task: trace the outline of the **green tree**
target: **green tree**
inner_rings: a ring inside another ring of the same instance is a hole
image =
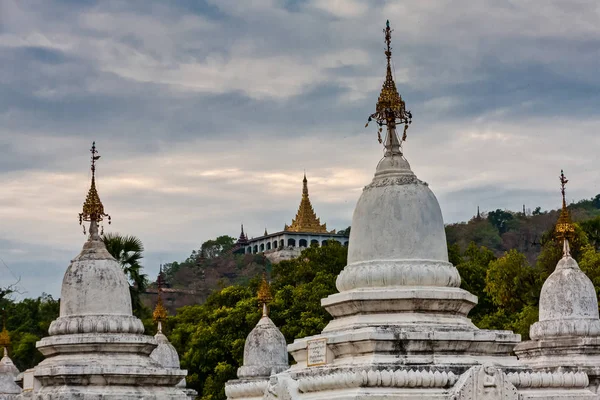
[[[526,305],[536,304],[536,275],[534,269],[529,265],[525,256],[521,253],[515,250],[510,250],[502,257],[490,263],[487,271],[485,292],[489,295],[493,303],[500,308],[504,309],[508,313],[514,313],[519,311]]]
[[[487,273],[490,263],[496,259],[492,251],[483,246],[479,247],[473,242],[471,242],[456,266],[461,276],[461,287],[478,297],[478,303],[470,313],[470,316],[475,324],[486,315],[495,310],[493,303],[489,295],[485,290]]]
[[[507,223],[513,219],[513,214],[507,211],[502,210],[498,208],[496,211],[492,211],[488,213],[487,218],[488,220],[498,231],[501,234],[505,233],[508,229]]]
[[[583,221],[579,224],[587,236],[590,243],[594,246],[596,250],[600,250],[600,217],[595,217],[595,218]]]
[[[121,266],[128,278],[132,303],[133,313],[140,318],[148,318],[149,310],[141,303],[141,294],[146,291],[148,283],[147,275],[142,273],[143,268],[140,262],[143,257],[144,248],[140,239],[134,236],[129,235],[125,236],[117,233],[109,233],[102,236],[105,245],[110,254],[114,257]]]
[[[201,251],[204,256],[208,259],[216,258],[223,253],[228,251],[235,245],[236,239],[230,236],[224,235],[218,237],[215,239],[204,242],[201,247]]]

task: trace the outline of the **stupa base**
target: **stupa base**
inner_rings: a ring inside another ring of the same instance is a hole
[[[74,399],[83,400],[184,400],[188,399],[187,395],[180,389],[173,387],[149,387],[127,386],[69,386],[41,387],[32,397],[33,400],[72,400]]]

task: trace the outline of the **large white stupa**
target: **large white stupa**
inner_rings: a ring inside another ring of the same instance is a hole
[[[49,329],[49,335],[37,343],[37,348],[47,358],[35,367],[33,374],[36,381],[34,392],[29,394],[36,400],[187,400],[186,396],[177,385],[187,375],[185,370],[162,367],[149,356],[158,345],[154,337],[143,335],[144,329],[142,322],[133,315],[128,281],[121,267],[107,250],[98,232],[98,225],[106,216],[95,185],[95,162],[99,157],[93,144],[92,149],[92,179],[91,186],[80,216],[80,222],[90,221],[89,236],[80,253],[71,263],[64,276],[62,285],[59,318],[52,322]]]
[[[417,178],[403,154],[401,145],[412,117],[396,89],[391,70],[391,30],[388,23],[384,31],[386,41],[387,73],[375,112],[369,119],[386,128],[385,155],[378,165],[372,182],[365,187],[354,212],[349,247],[348,264],[337,279],[338,293],[322,300],[322,304],[334,318],[319,335],[297,340],[287,348],[297,362],[286,372],[272,376],[262,399],[296,400],[437,399],[457,400],[592,399],[596,396],[587,389],[588,376],[580,372],[535,372],[519,362],[512,352],[520,337],[512,332],[479,330],[466,315],[478,301],[476,297],[460,288],[460,275],[448,259],[443,219],[438,201],[427,184]],[[402,140],[397,137],[396,124],[404,125]]]

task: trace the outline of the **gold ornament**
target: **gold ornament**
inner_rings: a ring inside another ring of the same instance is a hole
[[[80,226],[84,221],[100,223],[106,217],[110,225],[112,217],[104,212],[104,208],[97,191],[95,183],[95,172],[96,168],[95,163],[100,157],[95,147],[95,143],[94,141],[90,152],[92,153],[91,162],[91,166],[92,176],[91,185],[83,205],[82,213],[79,214],[79,220]],[[84,232],[85,234],[85,227]]]
[[[562,208],[555,228],[555,232],[558,239],[563,240],[568,240],[573,238],[575,232],[575,228],[571,220],[570,214],[567,208],[566,199],[566,192],[565,188],[568,181],[565,176],[563,170],[561,170],[560,180],[561,184],[562,204]]]
[[[397,124],[404,124],[404,129],[402,138],[402,142],[406,140],[406,134],[408,127],[412,122],[412,113],[406,109],[405,103],[398,92],[393,78],[391,64],[391,31],[388,19],[386,23],[386,27],[383,31],[385,36],[386,48],[385,54],[387,59],[386,77],[383,84],[376,106],[376,112],[369,116],[368,121],[365,127],[373,120],[379,125],[378,136],[378,141],[382,143],[381,134],[382,126],[387,126],[388,134],[385,145],[386,148],[393,153],[401,153],[400,149],[401,143],[397,143],[398,141],[395,130]]]

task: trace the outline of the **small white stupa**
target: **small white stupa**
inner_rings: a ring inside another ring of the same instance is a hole
[[[177,370],[181,368],[179,356],[175,348],[170,342],[162,330],[162,323],[165,322],[168,315],[167,311],[163,304],[162,295],[163,279],[162,266],[161,264],[158,280],[158,297],[154,312],[153,313],[153,318],[156,323],[158,328],[155,336],[158,346],[154,349],[150,355],[150,357],[159,364],[166,368]],[[190,400],[196,399],[197,393],[195,390],[186,388],[186,382],[184,377],[177,386],[183,390]]]
[[[289,368],[286,339],[268,316],[268,304],[272,299],[269,286],[264,276],[257,296],[262,307],[262,316],[256,326],[250,333],[245,341],[243,366],[238,369],[238,379],[227,382],[225,390],[228,399],[245,400],[256,400],[261,399],[268,385],[269,380],[272,375],[285,371]]]
[[[47,358],[35,367],[33,375],[36,381],[33,400],[142,400],[186,400],[186,395],[176,386],[186,375],[186,371],[163,367],[150,358],[150,354],[158,345],[153,337],[143,335],[144,329],[142,322],[133,315],[128,281],[120,265],[107,250],[98,231],[98,224],[105,218],[111,219],[105,212],[97,192],[95,182],[95,163],[99,158],[94,144],[92,148],[92,181],[79,221],[90,221],[89,236],[80,254],[72,261],[65,274],[62,285],[59,318],[52,322],[49,329],[49,335],[37,343],[37,348]]]
[[[600,322],[597,297],[593,283],[579,267],[577,261],[570,255],[569,240],[575,230],[566,206],[565,187],[567,180],[561,170],[561,190],[563,197],[562,210],[556,228],[557,238],[563,241],[563,257],[558,263],[555,270],[547,279],[542,287],[539,304],[539,321],[533,324],[530,329],[531,340],[520,344],[515,348],[515,352],[520,359],[535,369],[547,371],[585,371],[589,377],[591,390],[598,394],[600,382]]]
[[[8,355],[7,347],[10,347],[10,336],[4,323],[4,327],[0,334],[0,345],[3,349],[3,356],[0,360],[0,400],[15,400],[22,391],[21,387],[18,386],[15,381],[20,372]]]
[[[404,156],[396,130],[397,123],[404,125],[402,143],[412,118],[397,90],[392,76],[391,59],[391,31],[389,21],[385,29],[387,73],[375,112],[369,119],[387,128],[384,158],[379,162],[372,182],[364,188],[354,212],[348,252],[348,264],[337,278],[338,292],[321,301],[333,318],[320,335],[296,340],[287,348],[297,362],[287,371],[272,377],[262,399],[313,400],[421,399],[454,400],[592,399],[596,396],[585,388],[588,382],[586,373],[535,373],[519,362],[511,353],[521,337],[511,332],[478,329],[467,316],[478,299],[460,287],[461,280],[457,269],[449,263],[443,218],[438,202],[428,185],[417,178]]]

